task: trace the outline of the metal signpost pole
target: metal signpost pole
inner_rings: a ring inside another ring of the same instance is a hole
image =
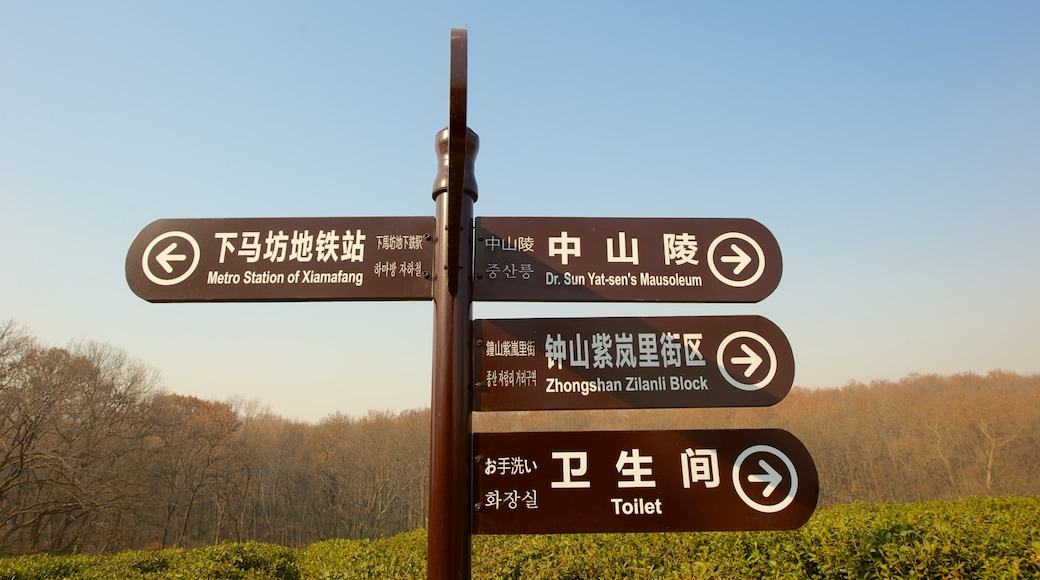
[[[427,578],[442,580],[470,578],[471,534],[758,530],[792,529],[806,523],[818,500],[818,475],[808,450],[792,435],[780,430],[735,430],[472,434],[472,412],[517,410],[766,406],[780,401],[793,385],[794,361],[789,342],[778,327],[762,317],[647,317],[643,318],[472,320],[472,301],[758,302],[779,284],[783,261],[774,236],[755,220],[703,218],[473,218],[477,191],[473,168],[480,140],[466,125],[467,31],[451,29],[449,126],[437,134],[438,171],[433,189],[437,217],[162,219],[147,225],[133,241],[126,257],[126,280],[135,294],[151,302],[231,302],[345,300],[434,300]],[[474,400],[474,362],[480,377],[490,377]],[[480,457],[510,459],[506,466],[487,458],[475,473],[475,461]],[[485,345],[474,354],[475,338]]]
[[[473,207],[477,194],[472,168],[478,144],[477,135],[466,128],[466,95],[467,39],[465,29],[452,29],[449,127],[437,135],[439,171],[434,185],[437,231],[434,283],[434,323],[428,540],[428,579],[469,578],[471,558],[471,451],[470,447],[472,350],[471,309],[472,231]]]

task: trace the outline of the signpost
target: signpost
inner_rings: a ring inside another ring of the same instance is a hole
[[[475,534],[765,530],[795,529],[806,522],[814,510],[818,493],[817,474],[809,453],[795,437],[783,430],[752,430],[553,432],[527,433],[475,433],[476,473],[473,492],[476,503]]]
[[[434,217],[356,217],[352,218],[247,218],[225,219],[160,219],[146,226],[134,240],[126,257],[126,278],[133,292],[151,302],[358,300],[431,300],[435,223]]]
[[[774,237],[764,226],[751,219],[685,218],[477,218],[475,229],[474,300],[506,301],[757,302],[769,295],[778,285],[782,269],[781,253]]]
[[[451,38],[449,109],[449,126],[437,136],[438,171],[433,188],[437,220],[437,244],[434,292],[434,327],[431,408],[430,466],[427,575],[429,579],[469,578],[471,566],[472,503],[468,492],[471,480],[471,398],[468,392],[471,382],[471,279],[473,206],[478,194],[472,167],[480,143],[477,135],[468,129],[466,119],[467,73],[467,32],[453,28]]]
[[[793,384],[794,363],[790,345],[781,330],[767,319],[757,316],[537,319],[475,320],[475,411],[499,411],[569,409],[735,407],[768,406],[783,400]]]
[[[776,240],[760,223],[749,219],[687,218],[481,218],[472,218],[477,189],[472,167],[480,140],[466,125],[467,31],[452,28],[448,127],[437,135],[438,173],[433,187],[436,217],[164,219],[151,223],[133,240],[126,258],[126,280],[135,294],[151,302],[367,300],[434,300],[434,319],[428,536],[428,579],[469,578],[471,533],[542,533],[791,529],[806,522],[818,496],[817,474],[807,450],[794,436],[779,430],[527,433],[471,433],[471,411],[762,406],[778,403],[793,385],[794,364],[790,346],[779,327],[759,316],[500,320],[471,320],[473,300],[566,301],[759,302],[779,284],[783,261]]]

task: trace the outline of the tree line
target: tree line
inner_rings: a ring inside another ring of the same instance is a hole
[[[12,321],[0,324],[0,554],[96,552],[255,540],[299,547],[324,539],[386,536],[426,526],[430,411],[371,412],[359,417],[336,413],[315,424],[287,420],[251,400],[212,401],[166,392],[157,371],[115,347],[87,341],[60,348],[42,344],[25,328]],[[1040,440],[1034,427],[1040,420],[1040,377],[993,371],[985,375],[912,375],[898,382],[851,383],[840,388],[814,390],[794,389],[785,400],[771,408],[476,413],[473,420],[475,431],[649,429],[785,428],[807,444],[821,479],[821,507],[856,501],[897,502],[993,495],[1040,493]]]
[[[772,407],[754,408],[525,412],[476,415],[474,427],[482,431],[591,430],[607,428],[628,429],[700,429],[783,428],[803,441],[815,462],[820,480],[820,508],[853,502],[911,502],[987,496],[1040,494],[1040,390],[1040,374],[1026,375],[993,370],[984,375],[969,372],[947,376],[912,374],[898,381],[851,382],[839,388],[793,389],[786,398]]]
[[[11,321],[0,324],[0,553],[113,551],[133,548],[190,547],[223,541],[259,540],[298,547],[325,538],[356,538],[388,535],[425,526],[428,479],[429,411],[371,412],[360,418],[335,413],[316,425],[284,419],[249,401],[216,402],[170,393],[161,388],[158,372],[119,349],[87,341],[62,348],[43,346],[26,329]]]

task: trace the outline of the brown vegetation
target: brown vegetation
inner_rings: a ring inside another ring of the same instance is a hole
[[[622,429],[690,429],[783,428],[794,434],[806,445],[814,459],[820,479],[820,507],[852,502],[909,502],[1000,495],[1030,495],[1040,493],[1040,386],[1040,375],[1023,376],[996,370],[985,375],[967,373],[949,376],[911,375],[897,382],[850,383],[844,387],[812,390],[795,388],[782,402],[766,408],[535,412],[484,414],[475,416],[475,428],[482,431],[505,431]]]
[[[316,425],[291,421],[243,401],[215,402],[163,392],[156,372],[115,348],[88,342],[63,348],[44,347],[25,329],[12,322],[0,325],[0,553],[103,551],[255,540],[299,547],[322,539],[388,536],[425,525],[428,479],[429,411],[371,412],[360,418],[335,413]],[[993,372],[986,375],[910,376],[899,382],[852,384],[836,389],[793,391],[786,400],[771,408],[687,410],[487,413],[474,415],[474,428],[483,431],[634,429],[784,428],[798,436],[811,451],[820,474],[822,507],[853,501],[916,501],[973,496],[1040,493],[1040,442],[1035,427],[1040,421],[1040,376]]]
[[[223,541],[263,540],[293,547],[332,537],[351,538],[384,536],[425,525],[429,426],[428,411],[372,412],[361,418],[335,414],[316,425],[290,421],[243,403],[214,402],[163,392],[155,372],[117,349],[92,343],[56,348],[42,346],[24,329],[12,322],[0,325],[0,553],[107,551],[146,547],[195,546]]]

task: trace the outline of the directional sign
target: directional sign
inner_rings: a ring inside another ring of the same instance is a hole
[[[474,473],[474,532],[484,534],[692,531],[759,530],[795,529],[808,521],[818,500],[818,477],[812,458],[799,440],[782,429],[753,430],[632,431],[600,432],[478,433],[474,435],[476,462]]]
[[[353,218],[280,218],[172,219],[158,220],[145,227],[132,243],[126,259],[126,278],[132,290],[140,297],[152,302],[363,300],[432,299],[432,277],[434,217],[357,217]]]
[[[774,237],[764,226],[751,219],[687,218],[502,218],[476,218],[473,298],[480,301],[651,301],[674,302],[756,302],[768,296],[778,285],[782,269],[781,253]]]
[[[484,411],[574,409],[731,407],[769,406],[786,397],[794,381],[794,359],[789,341],[777,326],[761,316],[711,316],[693,317],[522,319],[474,320],[474,382],[474,409]]]

